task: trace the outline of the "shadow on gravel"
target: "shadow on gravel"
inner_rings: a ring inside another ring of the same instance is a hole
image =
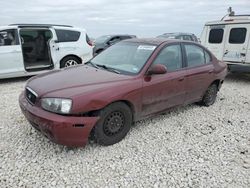
[[[28,77],[24,77],[12,78],[4,79],[0,79],[0,84],[12,83],[19,82],[27,81],[30,77],[31,79],[31,76],[26,76]]]
[[[233,81],[231,80],[236,81],[240,81],[238,82],[242,81],[246,82],[250,82],[250,73],[246,74],[248,73],[229,73],[226,78],[226,80],[228,80]]]

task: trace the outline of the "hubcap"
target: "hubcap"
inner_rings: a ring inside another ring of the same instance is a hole
[[[118,111],[114,112],[113,112],[108,115],[105,120],[104,125],[104,133],[108,136],[112,136],[117,134],[121,131],[124,126],[124,118],[125,120],[123,113],[122,113]]]
[[[65,67],[67,67],[74,66],[78,64],[75,60],[69,60],[65,63]]]
[[[217,89],[218,88],[214,88],[211,90],[210,91],[208,94],[208,103],[210,104],[214,103],[215,99],[216,99]]]

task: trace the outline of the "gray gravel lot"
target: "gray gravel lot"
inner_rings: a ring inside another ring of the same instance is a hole
[[[84,148],[78,148],[72,149],[54,144],[31,128],[19,109],[18,102],[18,97],[24,86],[26,79],[15,79],[0,81],[0,187],[250,187],[250,75],[230,75],[225,82],[215,104],[210,107],[201,107],[195,104],[184,107],[176,108],[169,112],[150,119],[139,122],[135,125],[125,139],[119,143],[108,147],[99,146],[95,144],[89,144]]]

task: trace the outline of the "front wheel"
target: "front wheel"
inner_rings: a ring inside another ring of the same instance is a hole
[[[81,62],[78,58],[71,56],[64,58],[61,62],[61,68],[74,66],[80,64]]]
[[[106,145],[106,146],[115,144],[122,140],[127,134],[129,132],[132,122],[132,113],[130,109],[126,104],[121,102],[117,102],[110,105],[103,109],[100,113],[100,119],[97,123],[94,129],[94,137],[97,143],[101,145]]]
[[[216,84],[211,84],[213,85],[210,85],[205,94],[203,97],[202,101],[200,102],[205,106],[209,106],[215,103],[218,91],[218,88]]]

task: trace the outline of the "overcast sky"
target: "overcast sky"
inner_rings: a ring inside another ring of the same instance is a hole
[[[85,28],[90,36],[95,37],[105,34],[119,33],[124,34],[135,34],[141,37],[146,37],[155,36],[167,32],[192,32],[199,36],[205,22],[220,19],[225,15],[228,7],[232,6],[236,14],[250,14],[250,0],[164,0],[4,0],[0,0],[1,11],[0,18],[0,25],[7,25],[13,23],[41,23],[68,24]]]

